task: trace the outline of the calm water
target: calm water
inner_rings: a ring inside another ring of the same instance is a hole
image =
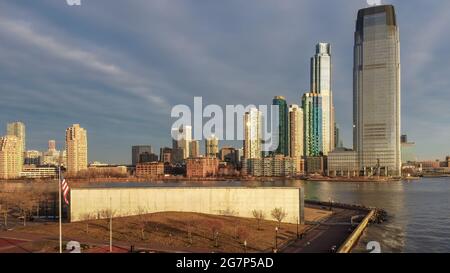
[[[158,183],[157,186],[197,186],[201,185],[230,186],[305,186],[306,199],[314,199],[328,201],[330,198],[336,202],[361,204],[385,209],[388,213],[388,221],[382,224],[372,225],[365,232],[354,252],[366,252],[365,247],[368,241],[379,241],[383,252],[450,252],[450,178],[425,178],[420,180],[408,182],[376,183],[320,182],[290,181],[264,182],[223,182],[187,183]],[[149,184],[136,184],[130,183],[129,186],[148,186]]]

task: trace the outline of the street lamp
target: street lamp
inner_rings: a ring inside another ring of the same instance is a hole
[[[275,237],[275,253],[277,253],[278,247],[277,239],[278,235],[278,226],[276,226],[275,229],[275,234],[276,232]]]

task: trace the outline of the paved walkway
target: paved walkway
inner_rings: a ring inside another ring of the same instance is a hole
[[[333,215],[326,219],[323,223],[319,223],[304,235],[303,239],[299,239],[294,242],[280,251],[286,253],[322,253],[331,252],[332,247],[335,246],[336,250],[347,238],[352,233],[353,229],[350,223],[352,216],[360,215],[363,213],[358,210],[351,210],[347,209],[333,208]],[[348,225],[344,224],[348,222]]]

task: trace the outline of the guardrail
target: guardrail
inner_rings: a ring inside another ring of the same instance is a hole
[[[376,210],[372,209],[358,226],[347,239],[339,248],[337,252],[338,253],[349,253],[357,242],[360,237],[367,226],[370,220],[374,217]]]

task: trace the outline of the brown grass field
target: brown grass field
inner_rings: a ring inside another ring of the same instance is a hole
[[[128,248],[133,245],[138,249],[143,249],[168,252],[180,251],[193,252],[225,252],[229,253],[244,252],[243,242],[247,241],[247,252],[271,252],[275,243],[275,228],[278,223],[270,220],[270,216],[266,214],[266,220],[261,221],[259,230],[256,219],[252,218],[241,218],[229,216],[218,216],[195,213],[165,212],[127,217],[113,218],[113,245]],[[97,246],[109,245],[109,220],[91,220],[79,222],[63,224],[63,241],[75,240],[80,242],[83,246],[83,252],[88,252]],[[22,233],[38,239],[32,239],[22,246],[33,252],[56,252],[58,248],[58,223],[44,223],[38,225],[16,228],[15,233]],[[292,239],[296,238],[297,230],[297,225],[281,223],[278,233],[278,247]],[[315,221],[322,219],[330,215],[328,211],[306,208],[305,210],[306,220]],[[299,233],[307,229],[306,225],[299,225]]]

